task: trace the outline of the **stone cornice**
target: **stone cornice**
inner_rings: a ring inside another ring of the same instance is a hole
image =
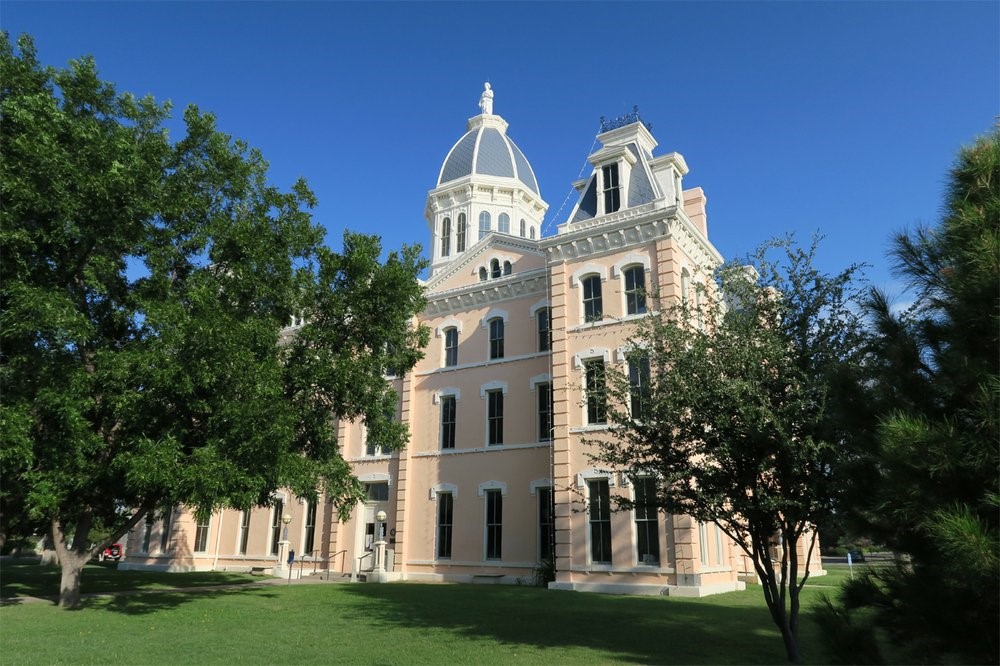
[[[662,199],[638,207],[620,210],[615,213],[577,223],[560,225],[558,235],[544,239],[541,244],[550,262],[568,261],[586,257],[595,257],[616,252],[660,238],[673,237],[689,257],[700,266],[713,266],[722,262],[722,257],[706,238],[697,231],[684,212],[676,206],[666,206]]]
[[[423,313],[425,317],[429,318],[489,305],[529,295],[547,293],[548,271],[545,267],[484,282],[478,282],[470,285],[439,292],[430,292],[426,293],[427,303]]]

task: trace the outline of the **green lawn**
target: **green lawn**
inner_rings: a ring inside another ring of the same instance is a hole
[[[551,591],[529,587],[401,584],[329,584],[273,586],[203,592],[161,592],[87,600],[82,610],[63,612],[48,603],[9,604],[0,610],[0,662],[13,664],[166,663],[232,663],[487,664],[532,663],[554,664],[608,662],[677,664],[784,663],[784,654],[779,634],[771,623],[758,588],[700,599],[630,597]],[[822,587],[805,589],[802,640],[806,662],[823,663],[816,629],[808,617],[808,608],[823,591]],[[177,584],[187,575],[162,575],[104,570],[104,574],[155,578],[150,585]],[[119,589],[117,581],[100,583],[99,572],[87,569],[86,590]],[[198,574],[199,586],[211,581],[233,582],[230,575]],[[7,564],[3,566],[4,594],[16,585]]]

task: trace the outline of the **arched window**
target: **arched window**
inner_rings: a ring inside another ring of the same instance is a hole
[[[451,221],[449,217],[445,217],[442,222],[441,239],[441,256],[445,257],[449,256],[450,252],[451,225]]]
[[[480,281],[486,281],[488,278],[487,269],[484,267],[480,267],[479,270],[479,277]]]
[[[489,320],[489,359],[502,359],[504,356],[504,320],[500,317],[495,317]]]
[[[531,227],[530,228],[530,236],[531,240],[536,238],[536,234],[535,227],[533,226]]]
[[[601,281],[600,275],[590,275],[581,280],[583,291],[584,322],[599,321],[603,316]]]
[[[458,343],[458,330],[455,326],[444,329],[444,366],[449,367],[457,365]]]
[[[499,260],[493,259],[491,262],[491,277],[495,279],[501,277],[501,269]]]
[[[520,222],[520,234],[519,234],[522,238],[526,236],[526,223],[524,219],[521,219]]]
[[[551,351],[551,335],[550,312],[550,308],[541,308],[536,312],[537,326],[538,352]]]
[[[505,213],[501,213],[498,218],[498,228],[499,232],[509,234],[510,232],[510,220],[509,215]]]
[[[506,275],[510,275],[512,271],[512,265],[510,261],[505,261],[503,264],[503,274]]]
[[[680,296],[681,304],[685,307],[689,305],[690,277],[690,273],[687,268],[683,268],[681,272],[681,292]]]
[[[626,300],[626,313],[632,315],[646,313],[645,268],[641,265],[628,267],[623,271],[624,279],[624,288]]]
[[[491,217],[490,213],[486,211],[481,211],[479,218],[479,239],[481,240],[489,234],[491,230]]]
[[[465,213],[460,213],[457,218],[456,241],[456,252],[460,253],[465,251],[466,243],[466,217]]]

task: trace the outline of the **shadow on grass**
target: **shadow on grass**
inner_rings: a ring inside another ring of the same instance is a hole
[[[118,594],[112,597],[93,597],[83,600],[81,609],[103,610],[121,614],[135,616],[172,610],[192,601],[226,597],[226,596],[252,594],[259,599],[271,599],[276,596],[274,592],[260,587],[242,587],[236,588],[229,587],[215,590],[202,589],[186,591],[180,590],[163,591],[147,590]]]
[[[472,639],[483,638],[494,640],[513,648],[527,644],[538,649],[580,647],[606,653],[597,660],[612,659],[643,663],[781,663],[785,662],[780,636],[771,623],[767,611],[744,592],[716,597],[714,601],[648,597],[631,597],[502,586],[396,584],[392,585],[357,585],[344,588],[346,594],[362,598],[367,620],[388,632],[394,627],[440,629]]]
[[[175,573],[144,571],[119,571],[114,564],[90,564],[85,567],[81,579],[82,608],[98,607],[130,613],[151,612],[177,606],[195,594],[200,596],[239,592],[239,588],[204,589],[214,586],[245,585],[261,581],[245,574],[224,572],[193,572]],[[3,562],[0,572],[0,606],[12,606],[24,603],[27,597],[42,598],[57,604],[61,580],[60,567],[28,563]],[[110,603],[107,598],[94,597],[89,595],[117,595]]]

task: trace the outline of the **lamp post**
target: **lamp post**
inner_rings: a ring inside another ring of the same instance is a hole
[[[374,582],[386,582],[385,562],[386,548],[386,543],[384,539],[384,525],[387,515],[384,510],[379,510],[375,515],[377,540],[374,544],[375,548],[375,567],[372,578]]]
[[[293,517],[287,513],[282,516],[281,521],[283,525],[282,539],[279,543],[278,556],[278,561],[276,569],[276,573],[283,573],[286,562],[290,543],[288,537],[288,527]],[[289,577],[292,568],[289,565]]]

